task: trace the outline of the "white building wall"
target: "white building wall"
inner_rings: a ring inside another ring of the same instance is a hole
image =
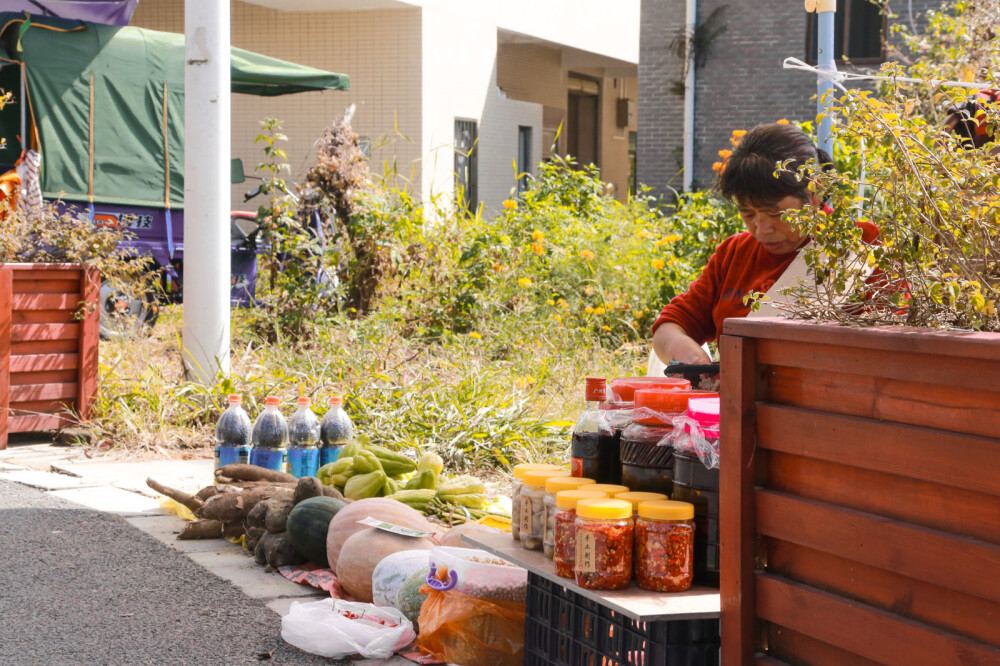
[[[526,172],[535,175],[536,165],[542,155],[542,105],[504,98],[495,88],[492,94],[487,96],[480,127],[480,160],[478,168],[479,188],[479,200],[486,206],[488,215],[497,213],[503,200],[510,198],[516,187],[516,175]],[[517,163],[517,174],[514,169],[518,154],[519,126],[532,127],[529,165]]]

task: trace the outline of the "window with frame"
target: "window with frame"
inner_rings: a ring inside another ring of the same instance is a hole
[[[532,164],[531,159],[532,127],[528,126],[518,126],[518,149],[516,190],[519,195],[528,189],[530,182],[530,173]]]
[[[840,62],[844,56],[856,64],[879,64],[884,61],[883,36],[887,28],[887,20],[879,5],[869,0],[840,0],[834,19],[834,60]],[[817,63],[818,17],[817,13],[808,13],[806,40],[806,51],[807,61],[811,64]]]
[[[477,169],[475,148],[478,140],[478,130],[476,121],[469,120],[455,119],[454,162],[456,198],[460,206],[473,215],[478,207]]]

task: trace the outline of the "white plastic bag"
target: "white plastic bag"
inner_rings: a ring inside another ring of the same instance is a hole
[[[391,608],[380,608],[372,604],[331,599],[305,603],[293,602],[288,614],[282,618],[282,639],[294,646],[309,653],[332,658],[344,658],[358,653],[366,658],[384,659],[410,644],[416,636],[411,622],[398,610]]]

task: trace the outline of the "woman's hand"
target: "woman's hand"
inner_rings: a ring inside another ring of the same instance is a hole
[[[685,364],[711,364],[711,359],[701,346],[689,336],[683,328],[673,322],[667,322],[658,327],[653,337],[653,348],[657,355],[663,363],[667,364],[671,361],[675,361]]]

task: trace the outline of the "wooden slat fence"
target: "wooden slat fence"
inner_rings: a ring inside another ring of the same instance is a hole
[[[720,523],[722,544],[723,664],[1000,664],[1000,335],[893,328],[855,329],[769,319],[727,321],[721,341],[723,414]]]
[[[97,270],[69,264],[0,264],[0,449],[6,448],[9,433],[56,429],[89,417],[91,400],[97,389],[99,320],[97,311],[100,281]]]

